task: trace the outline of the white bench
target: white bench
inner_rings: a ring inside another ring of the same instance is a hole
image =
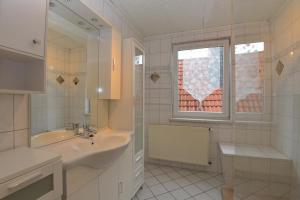
[[[221,154],[223,174],[227,185],[230,186],[235,184],[235,177],[242,177],[261,180],[265,180],[284,183],[288,183],[291,179],[292,167],[292,161],[286,156],[270,146],[251,145],[243,144],[219,143],[220,150]]]

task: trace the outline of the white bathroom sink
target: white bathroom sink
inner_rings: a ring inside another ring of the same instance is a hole
[[[60,154],[65,169],[77,166],[88,166],[93,168],[100,169],[104,167],[112,161],[122,153],[124,148],[128,145],[131,139],[131,135],[129,132],[121,131],[103,130],[105,131],[100,131],[94,136],[93,140],[88,138],[75,137],[69,140],[64,141],[48,145],[40,148],[43,149]]]
[[[73,131],[63,130],[57,130],[55,131],[47,132],[38,134],[31,137],[31,146],[35,148],[59,142],[61,141],[70,139],[74,137],[74,133]]]

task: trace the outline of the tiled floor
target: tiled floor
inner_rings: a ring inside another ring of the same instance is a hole
[[[141,188],[133,200],[222,200],[221,189],[224,182],[221,174],[206,172],[202,172],[173,167],[161,166],[159,165],[147,164],[145,168],[145,183],[142,189]],[[288,194],[289,190],[287,186],[282,184],[271,184],[266,182],[243,179],[238,179],[236,182],[237,184],[235,188],[235,200],[286,200],[285,196]]]
[[[159,165],[147,164],[145,168],[145,183],[142,189],[138,192],[134,200],[186,200],[184,199],[193,200],[222,200],[221,196],[220,189],[223,184],[223,179],[220,174],[203,172],[196,171],[183,169],[174,167],[160,166]]]

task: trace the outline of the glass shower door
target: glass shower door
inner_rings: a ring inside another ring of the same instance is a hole
[[[134,85],[135,107],[134,112],[135,116],[135,154],[139,153],[139,152],[143,151],[144,147],[144,54],[143,50],[142,50],[137,47],[135,47],[134,52]]]

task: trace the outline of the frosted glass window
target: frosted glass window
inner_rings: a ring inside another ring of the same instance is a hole
[[[176,55],[176,81],[177,85],[175,93],[174,104],[174,113],[187,117],[208,117],[212,116],[219,117],[228,115],[228,104],[229,100],[227,84],[228,76],[228,67],[227,63],[229,55],[228,53],[229,49],[228,41],[214,41],[207,43],[208,42],[193,44],[194,45],[179,46],[174,55]],[[209,112],[211,115],[207,115]]]
[[[262,41],[257,43],[239,44],[235,46],[235,56],[236,64],[235,68],[236,74],[236,112],[261,113],[263,112],[264,80],[264,44]]]

